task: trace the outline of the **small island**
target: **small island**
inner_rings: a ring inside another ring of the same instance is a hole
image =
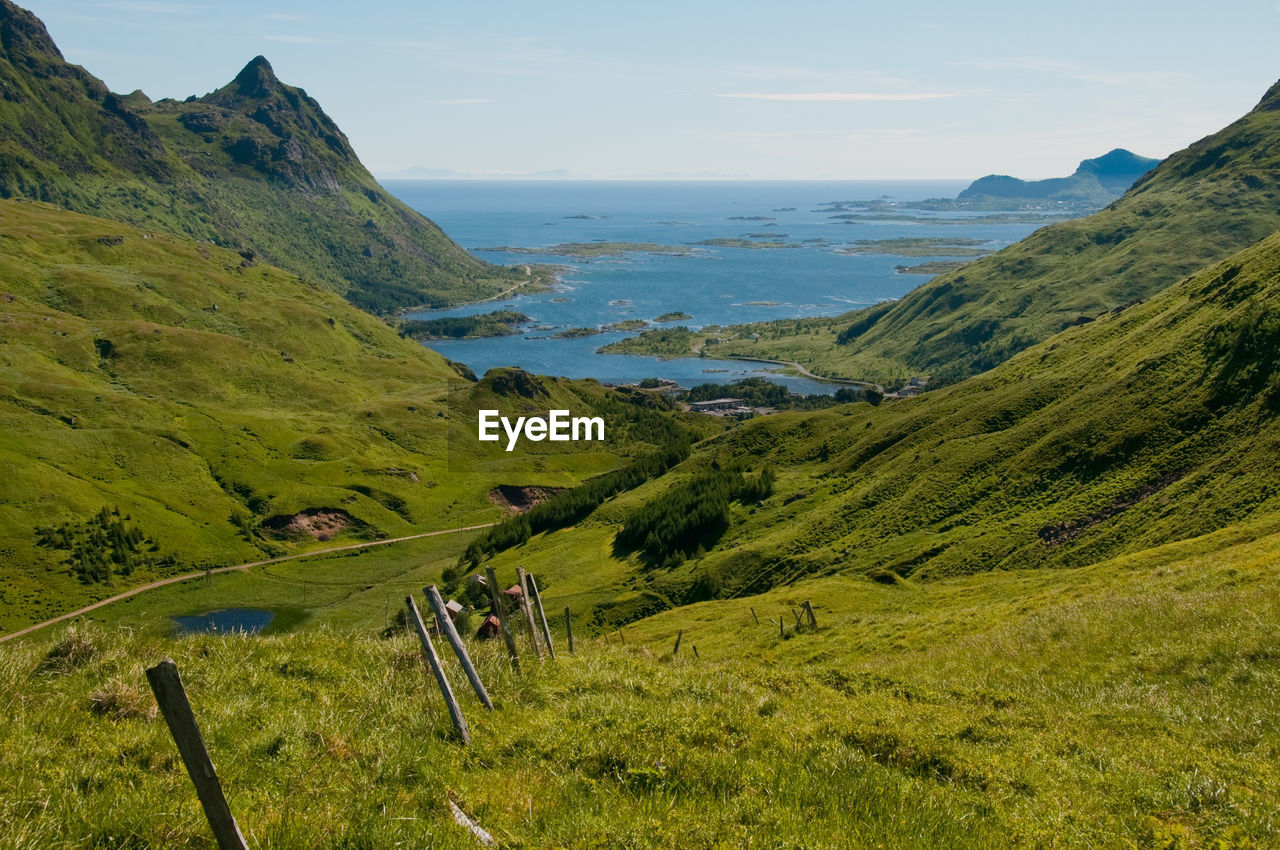
[[[542,247],[501,246],[477,249],[488,252],[494,252],[569,257],[577,259],[591,259],[608,256],[615,256],[631,253],[644,253],[673,256],[689,256],[697,253],[693,248],[685,246],[670,246],[651,243],[615,242],[565,243]]]
[[[563,330],[556,333],[551,336],[552,339],[571,339],[587,337],[597,335],[603,333],[603,329],[596,327],[576,327]]]
[[[692,356],[695,352],[695,345],[702,340],[689,327],[678,326],[648,330],[637,336],[627,338],[601,347],[597,352],[604,354],[624,354],[653,355],[663,359],[671,359]]]
[[[648,322],[641,319],[628,319],[604,325],[604,331],[633,331],[640,330],[648,326]]]
[[[692,243],[699,246],[756,249],[771,249],[800,247],[795,243],[778,241],[774,240],[760,241],[744,238],[714,238]]]
[[[895,267],[895,271],[900,274],[935,275],[955,271],[968,264],[972,260],[930,260],[914,265],[899,265]]]
[[[674,311],[661,314],[652,320],[656,323],[667,323],[675,321],[684,321],[692,319],[694,316],[682,311]]]
[[[887,254],[906,257],[979,257],[994,252],[989,246],[989,240],[974,238],[952,237],[911,237],[876,240],[859,240],[835,252],[842,254]]]
[[[452,339],[467,339],[508,336],[520,333],[519,325],[531,322],[531,318],[519,312],[505,310],[476,315],[427,319],[400,319],[395,328],[404,336],[418,341]]]

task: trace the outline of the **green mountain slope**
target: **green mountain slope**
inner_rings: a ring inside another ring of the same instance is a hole
[[[203,97],[152,103],[142,92],[118,96],[80,67],[66,63],[39,19],[7,0],[0,4],[0,196],[42,200],[81,212],[202,239],[253,254],[340,293],[357,306],[376,312],[486,298],[526,281],[525,272],[491,266],[467,254],[431,222],[384,191],[361,164],[344,135],[305,91],[279,82],[263,57],[254,58],[229,85]]]
[[[1169,157],[1108,208],[1090,216],[1048,226],[1004,250],[937,277],[895,301],[829,318],[808,318],[735,326],[716,332],[726,342],[699,347],[704,356],[758,358],[796,362],[821,375],[879,382],[892,389],[915,375],[931,375],[934,387],[988,370],[1031,345],[1110,310],[1148,298],[1208,264],[1222,260],[1280,228],[1280,83],[1275,85],[1252,112],[1218,132]],[[651,331],[630,346],[635,353],[672,354]]]
[[[499,640],[470,645],[497,711],[482,711],[449,652],[444,660],[474,739],[461,751],[413,633],[378,637],[387,617],[381,604],[366,606],[359,629],[316,628],[275,636],[199,635],[175,639],[136,610],[127,627],[76,626],[0,645],[0,687],[12,710],[0,713],[0,785],[9,791],[7,846],[25,850],[117,844],[194,845],[208,840],[208,828],[162,722],[155,721],[143,669],[166,655],[176,659],[232,807],[244,832],[265,846],[477,847],[474,837],[453,823],[444,799],[449,795],[505,846],[741,847],[758,845],[808,847],[1267,847],[1280,840],[1280,724],[1274,695],[1280,683],[1278,536],[1255,542],[1197,541],[1080,569],[1010,572],[893,587],[844,576],[805,582],[761,597],[699,604],[627,626],[624,644],[588,638],[576,619],[577,652],[571,656],[555,621],[558,661],[511,669]],[[807,598],[816,608],[819,629],[796,629],[791,612]],[[384,589],[393,608],[439,573]],[[552,584],[543,594],[553,610],[577,602]]]
[[[1280,472],[1273,461],[1280,437],[1280,239],[1280,233],[1136,306],[1062,333],[983,375],[912,400],[852,405],[817,413],[785,413],[753,420],[704,445],[681,467],[606,506],[571,535],[551,535],[497,561],[505,566],[515,558],[536,571],[555,571],[555,564],[586,561],[615,588],[634,592],[625,606],[601,598],[600,621],[620,621],[675,604],[712,596],[756,592],[806,574],[853,571],[892,581],[905,576],[935,577],[995,569],[1079,565],[1221,529],[1280,509]],[[684,564],[654,563],[616,545],[615,534],[641,505],[673,501],[681,483],[718,468],[756,470],[768,465],[777,475],[774,494],[760,502],[733,502],[726,525],[712,530]]]
[[[487,494],[497,484],[565,487],[621,464],[625,455],[666,439],[667,416],[589,382],[569,382],[496,372],[479,385],[462,381],[445,360],[332,294],[281,270],[247,261],[237,253],[28,202],[0,201],[0,462],[6,472],[0,483],[0,628],[15,628],[153,578],[202,566],[235,563],[307,548],[332,535],[372,539],[492,520],[502,515]],[[475,440],[474,407],[482,401],[512,412],[556,406],[582,413],[607,409],[612,429],[605,444],[527,444],[514,454]]]
[[[954,273],[939,276],[890,306],[864,311],[839,339],[851,364],[863,358],[896,361],[907,371],[951,380],[989,369],[1018,351],[1065,328],[1123,304],[1148,297],[1207,264],[1222,259],[1280,228],[1280,84],[1272,88],[1253,111],[1223,130],[1169,157],[1108,209],[1094,215],[1045,228],[1017,244]]]

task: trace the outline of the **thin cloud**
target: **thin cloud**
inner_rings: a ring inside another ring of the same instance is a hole
[[[123,11],[147,14],[176,15],[190,14],[210,7],[206,5],[196,4],[161,2],[155,2],[151,0],[105,0],[96,4],[98,7]]]
[[[919,92],[887,93],[883,92],[809,92],[807,93],[729,93],[717,94],[716,97],[769,101],[800,102],[905,102],[928,101],[959,97],[959,93]]]
[[[1043,57],[1018,57],[1002,59],[956,62],[955,65],[989,71],[1026,71],[1055,74],[1079,81],[1110,85],[1163,84],[1185,80],[1191,76],[1188,72],[1167,70],[1151,70],[1123,71],[1088,68],[1073,62]]]
[[[266,40],[281,43],[303,45],[334,45],[339,43],[338,39],[330,37],[322,36],[290,35],[267,35],[263,37]]]

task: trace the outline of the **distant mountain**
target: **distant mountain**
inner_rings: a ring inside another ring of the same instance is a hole
[[[1115,149],[1102,156],[1082,161],[1076,171],[1069,177],[1027,181],[1005,175],[988,175],[975,181],[958,195],[958,200],[1006,199],[1035,200],[1064,203],[1096,203],[1100,206],[1118,197],[1146,173],[1159,164],[1160,160],[1139,156],[1123,149]]]
[[[38,17],[6,0],[0,0],[0,197],[42,200],[77,211],[204,239],[274,263],[324,287],[342,293],[355,305],[381,313],[418,305],[440,305],[491,296],[522,280],[514,270],[491,266],[469,255],[429,221],[382,189],[359,160],[344,134],[304,90],[281,83],[264,57],[254,58],[229,84],[203,97],[152,102],[143,92],[117,96],[84,69],[66,62]]]

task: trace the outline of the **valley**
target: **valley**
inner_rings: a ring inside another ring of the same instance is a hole
[[[120,93],[65,57],[36,14],[0,0],[0,803],[0,843],[17,848],[194,846],[313,847],[1265,847],[1280,844],[1280,467],[1280,82],[1241,118],[1158,161],[1117,148],[1061,178],[873,181],[521,177],[376,182],[328,111],[259,55],[215,91],[181,100]],[[449,40],[389,44],[379,30],[382,64],[316,80],[350,111],[350,87],[423,55],[475,89],[416,89],[401,118],[429,115],[441,139],[474,131],[489,110],[526,132],[530,119],[480,81],[595,77],[621,87],[626,63],[573,66],[557,44],[493,39],[478,71]],[[804,129],[819,109],[972,112],[986,90],[776,92],[763,81],[720,85],[711,100],[757,131],[724,135],[724,148],[874,140]],[[348,23],[342,42],[280,15],[252,18],[290,64],[315,47],[359,51],[367,22]],[[1096,86],[1079,67],[1019,67]],[[577,131],[617,141],[628,131],[602,119]],[[672,147],[695,146],[710,135],[671,125]],[[725,65],[725,79],[757,80],[759,69]],[[387,144],[351,111],[374,151]],[[997,70],[954,63],[955,78]]]

